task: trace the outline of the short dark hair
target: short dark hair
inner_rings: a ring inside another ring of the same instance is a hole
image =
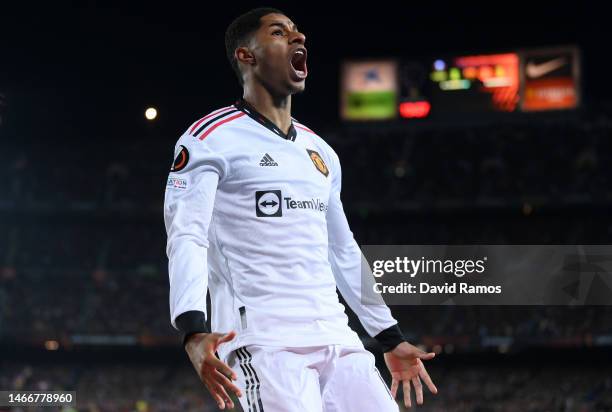
[[[253,9],[241,15],[231,22],[225,33],[225,41],[226,53],[229,61],[238,78],[241,85],[243,84],[242,74],[239,67],[238,62],[234,55],[237,48],[245,44],[249,39],[252,34],[260,28],[261,18],[269,14],[281,14],[285,15],[285,13],[277,9],[268,7],[262,7]]]

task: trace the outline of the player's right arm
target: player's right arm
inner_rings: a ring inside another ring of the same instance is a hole
[[[181,332],[183,345],[197,373],[221,409],[227,406],[233,409],[233,403],[226,388],[241,396],[239,388],[230,381],[238,378],[229,366],[217,358],[215,353],[219,345],[229,341],[235,337],[235,333],[211,333],[206,326],[206,299],[208,283],[207,250],[209,245],[208,232],[213,212],[215,196],[218,185],[228,172],[228,165],[223,156],[216,152],[207,141],[200,141],[186,132],[178,141],[175,148],[175,159],[168,177],[164,202],[164,219],[167,235],[167,255],[169,260],[170,306],[171,325]]]

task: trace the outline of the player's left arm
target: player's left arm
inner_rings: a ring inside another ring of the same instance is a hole
[[[432,359],[435,353],[427,353],[412,345],[405,340],[397,322],[393,317],[388,307],[381,300],[381,304],[363,304],[361,300],[361,292],[362,276],[373,276],[370,272],[362,274],[362,253],[351,231],[344,212],[340,196],[341,190],[341,166],[337,156],[332,150],[329,156],[332,164],[330,169],[331,189],[327,214],[327,220],[329,251],[329,259],[338,288],[345,300],[358,317],[368,334],[379,342],[383,350],[386,363],[391,373],[392,379],[391,391],[395,398],[400,381],[403,382],[404,402],[407,407],[411,407],[410,390],[410,383],[414,386],[417,403],[423,404],[423,395],[421,379],[425,382],[431,392],[435,394],[437,390],[426,370],[422,361]]]

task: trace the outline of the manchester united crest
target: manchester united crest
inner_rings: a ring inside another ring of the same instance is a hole
[[[322,173],[323,175],[327,177],[329,173],[329,171],[325,163],[321,157],[318,152],[314,151],[315,150],[306,149],[308,153],[310,158],[318,171]]]

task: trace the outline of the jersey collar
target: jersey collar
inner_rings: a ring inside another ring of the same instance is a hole
[[[242,111],[248,115],[253,119],[279,136],[284,139],[291,141],[295,141],[297,133],[292,121],[288,132],[286,135],[270,120],[260,113],[251,105],[242,98],[233,105],[238,109]]]

